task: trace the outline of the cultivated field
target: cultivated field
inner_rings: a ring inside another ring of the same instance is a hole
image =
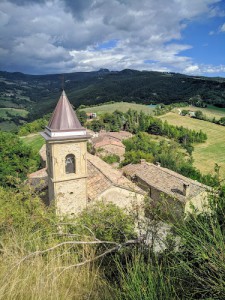
[[[28,113],[29,112],[23,109],[13,108],[0,108],[0,117],[7,119],[11,119],[11,117],[10,116],[20,116],[25,118],[26,116],[27,118]],[[8,114],[9,114],[11,115],[9,116]]]
[[[111,113],[115,111],[116,110],[118,110],[122,112],[126,112],[130,109],[135,110],[139,112],[142,111],[146,113],[147,114],[152,114],[153,110],[154,110],[154,106],[150,106],[139,104],[123,102],[117,102],[115,103],[102,105],[100,106],[95,106],[82,109],[83,110],[88,113],[93,112],[93,113],[102,114],[107,112]]]
[[[183,126],[187,128],[197,130],[201,130],[207,134],[208,138],[206,142],[201,144],[196,144],[195,149],[193,155],[195,161],[194,165],[198,168],[204,173],[211,173],[214,171],[214,167],[215,163],[219,164],[221,166],[221,170],[220,174],[225,178],[225,127],[208,122],[195,119],[188,117],[181,116],[174,112],[171,112],[159,117],[163,120],[167,120],[169,124]]]

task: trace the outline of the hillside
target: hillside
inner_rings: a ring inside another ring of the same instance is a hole
[[[166,121],[170,124],[178,126],[183,126],[189,129],[196,129],[201,130],[207,134],[208,138],[206,142],[201,144],[196,144],[194,147],[193,157],[194,159],[194,164],[197,168],[201,170],[202,173],[213,173],[214,167],[216,162],[220,167],[221,165],[220,174],[224,179],[225,173],[225,159],[224,155],[225,149],[224,139],[225,133],[225,127],[221,126],[208,122],[188,117],[182,116],[181,117],[178,113],[170,112],[160,117],[160,119]]]
[[[225,107],[225,79],[219,78],[196,77],[173,73],[145,71],[125,70],[118,72],[103,69],[95,72],[79,72],[65,74],[65,87],[68,96],[73,105],[78,108],[81,104],[88,105],[92,105],[112,101],[118,102],[122,101],[146,104],[164,103],[167,104],[175,102],[187,101],[192,97],[197,96],[205,102],[223,107]],[[30,75],[19,73],[0,72],[0,122],[4,122],[4,126],[7,127],[6,122],[18,125],[27,120],[33,120],[47,113],[52,111],[59,97],[61,88],[62,75],[58,74],[46,75]],[[9,108],[17,109],[17,113],[12,112]],[[30,113],[27,116],[26,112]]]

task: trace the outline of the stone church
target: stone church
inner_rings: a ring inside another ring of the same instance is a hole
[[[82,127],[66,95],[65,91],[63,91],[49,123],[42,135],[46,141],[46,147],[47,169],[37,171],[29,176],[29,180],[42,179],[48,184],[49,204],[54,200],[58,215],[67,214],[75,214],[85,208],[89,203],[99,199],[116,203],[119,207],[128,207],[132,201],[141,203],[146,193],[142,190],[124,176],[117,170],[112,169],[109,165],[97,157],[87,153],[87,142],[90,137],[87,133],[86,129]]]

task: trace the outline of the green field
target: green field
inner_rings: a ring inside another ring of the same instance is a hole
[[[0,130],[5,131],[13,131],[17,129],[17,127],[15,123],[11,121],[2,121],[4,122],[0,122]]]
[[[21,137],[22,141],[23,140],[25,144],[29,145],[34,149],[37,151],[39,151],[41,148],[43,144],[44,146],[45,141],[43,137],[38,133],[34,134],[31,134],[27,136]]]
[[[107,112],[111,113],[115,111],[116,110],[118,110],[122,112],[126,112],[130,109],[135,110],[139,112],[142,111],[146,113],[147,114],[152,114],[154,107],[150,107],[146,105],[132,103],[122,102],[115,102],[117,103],[108,104],[97,106],[90,107],[82,109],[83,110],[88,113],[93,112],[93,113],[97,113],[97,115],[100,115]]]
[[[199,110],[203,112],[203,114],[207,116],[208,118],[213,119],[215,117],[216,119],[220,119],[221,117],[225,117],[225,108],[219,108],[209,104],[207,108],[196,107],[192,106],[188,106],[184,107],[176,108],[173,110],[174,112],[179,113],[179,110],[186,110],[195,111]]]
[[[15,116],[20,116],[26,118],[28,114],[28,111],[23,109],[13,108],[0,108],[0,117],[4,118],[5,120],[9,120],[12,118],[10,117],[10,116]],[[11,115],[9,116],[9,115],[7,114],[9,114]]]
[[[163,120],[167,120],[169,124],[181,126],[191,129],[197,130],[201,130],[207,134],[208,138],[206,142],[201,144],[196,144],[195,149],[193,153],[194,161],[195,159],[194,165],[198,168],[204,173],[211,173],[214,171],[214,167],[215,163],[219,164],[221,166],[220,173],[225,178],[225,127],[208,122],[195,119],[188,117],[181,116],[174,112],[171,112],[159,117]]]

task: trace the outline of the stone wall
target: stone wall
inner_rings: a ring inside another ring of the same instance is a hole
[[[87,176],[86,147],[86,141],[82,140],[65,140],[63,141],[58,141],[48,142],[46,149],[47,155],[49,195],[50,203],[55,199],[56,210],[59,215],[66,214],[74,214],[80,211],[87,206]],[[76,168],[75,173],[71,173],[67,174],[65,167],[65,159],[68,154],[73,154],[75,157],[75,162]]]
[[[78,213],[82,211],[87,205],[87,199],[86,178],[81,178],[79,179],[67,181],[62,182],[55,185],[55,195],[56,201],[55,201],[57,213],[59,215],[73,215]]]

